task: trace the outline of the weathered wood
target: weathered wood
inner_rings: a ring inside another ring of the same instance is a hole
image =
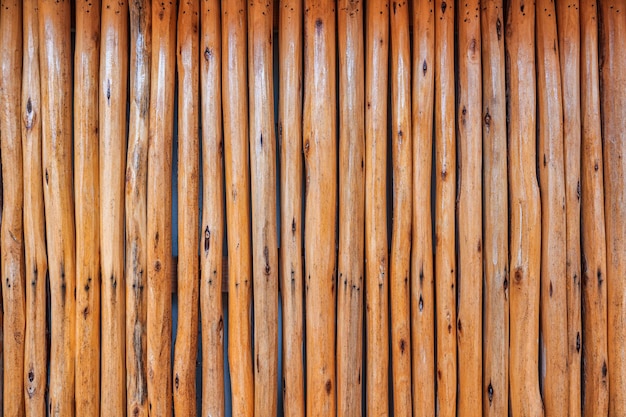
[[[335,415],[336,411],[335,344],[336,226],[337,202],[337,177],[336,98],[336,50],[335,37],[336,30],[335,3],[331,0],[305,0],[304,27],[304,82],[303,145],[306,175],[305,243],[306,333],[306,359],[307,417]]]
[[[508,201],[506,100],[503,16],[503,0],[491,0],[483,3],[481,10],[481,31],[483,90],[483,208],[484,233],[483,238],[484,294],[483,301],[484,305],[483,332],[484,336],[483,353],[483,376],[482,391],[483,413],[487,416],[499,417],[508,413],[508,405],[509,379],[508,375],[509,327],[508,222]]]
[[[3,416],[21,416],[25,413],[24,386],[24,378],[25,296],[23,213],[24,194],[22,149],[20,116],[21,111],[22,57],[22,2],[5,0],[1,4],[2,11],[0,15],[0,55],[2,59],[0,65],[0,138],[3,191],[4,197],[0,237],[3,310],[3,332],[4,375],[2,388],[4,401]]]
[[[623,66],[626,61],[626,49],[623,44],[626,37],[626,8],[623,0],[598,1],[599,15],[600,54],[599,59],[600,83],[604,164],[605,218],[607,250],[607,269],[606,279],[608,303],[608,365],[602,368],[602,375],[605,380],[608,374],[610,399],[609,416],[614,417],[626,414],[626,351],[623,346],[626,339],[626,306],[623,301],[626,293],[626,255],[626,173],[626,142],[623,135],[626,129],[626,73]]]
[[[597,2],[593,0],[581,0],[580,5],[580,63],[580,88],[582,132],[581,194],[582,221],[581,226],[583,262],[582,293],[584,317],[583,339],[577,338],[576,351],[579,356],[582,348],[584,368],[582,391],[578,391],[576,406],[580,406],[580,398],[584,397],[583,408],[583,415],[587,417],[608,415],[609,405],[609,382],[606,372],[608,368],[607,351],[607,285],[598,277],[606,277],[607,269],[607,261],[605,219],[605,206],[600,104],[598,53],[598,21]]]
[[[100,1],[90,3],[80,2],[76,4],[76,36],[74,62],[74,160],[75,169],[74,180],[76,229],[76,339],[76,387],[75,398],[77,415],[98,415],[100,411],[100,340],[100,290],[101,282],[100,259],[100,229],[99,218],[100,214],[99,151],[99,96],[100,28]]]
[[[223,156],[221,77],[222,66],[221,53],[220,2],[216,0],[204,0],[202,4],[201,18],[200,77],[202,124],[202,215],[200,260],[201,272],[200,292],[201,298],[200,302],[202,326],[202,410],[204,415],[220,417],[225,416],[224,371],[224,329],[222,291],[228,289],[228,282],[223,283],[224,271],[228,261],[222,258],[224,235],[224,213]]]
[[[172,415],[172,383],[171,350],[172,324],[171,282],[168,278],[171,272],[171,189],[174,101],[176,53],[176,2],[163,2],[152,8],[152,35],[150,89],[147,191],[147,344],[148,407],[150,415],[168,417]]]
[[[71,13],[70,2],[59,2],[51,0],[39,0],[38,6],[39,12],[40,65],[42,109],[42,153],[45,209],[51,308],[51,332],[49,398],[48,412],[52,416],[74,417],[75,357],[75,319],[76,305],[73,295],[75,291],[75,239],[72,161],[72,125],[71,66],[71,35],[69,22]]]
[[[24,369],[25,415],[31,417],[46,416],[45,395],[47,376],[46,324],[46,296],[47,254],[45,236],[45,226],[42,172],[41,137],[41,100],[40,87],[37,0],[28,0],[23,2],[23,50],[21,106],[21,128],[23,168],[24,205],[25,285],[25,312],[26,316]]]
[[[539,390],[538,359],[541,246],[541,213],[539,189],[536,174],[536,90],[535,57],[535,5],[518,0],[513,0],[508,4],[506,28],[507,77],[509,96],[509,172],[510,218],[510,265],[511,279],[510,284],[510,355],[509,360],[510,408],[513,416],[543,416],[543,407]]]
[[[393,386],[393,416],[412,416],[411,376],[410,275],[412,196],[412,178],[411,95],[411,68],[409,22],[409,2],[404,0],[393,4],[390,14],[391,62],[391,146],[393,165],[393,222],[390,259],[389,263],[391,316],[391,343]]]
[[[200,162],[199,145],[199,43],[200,18],[198,0],[181,1],[178,12],[177,61],[178,91],[178,251],[181,264],[177,270],[178,276],[178,305],[184,307],[178,309],[178,317],[173,366],[173,388],[174,412],[176,416],[194,417],[198,414],[196,408],[196,365],[198,345],[199,282],[198,278],[199,270],[198,247],[200,242],[198,209],[199,205],[199,166]]]
[[[411,314],[413,415],[418,417],[435,415],[435,307],[432,228],[432,172],[433,150],[434,71],[435,67],[434,55],[435,17],[431,1],[420,0],[413,3],[413,53],[412,130],[413,186],[411,269]]]
[[[365,115],[364,94],[364,4],[360,1],[344,0],[338,4],[337,19],[338,26],[339,72],[339,219],[337,319],[337,414],[341,417],[358,417],[362,416],[363,344],[364,244],[364,220],[365,210],[364,183],[365,169],[364,165],[365,149],[364,120]]]
[[[242,0],[225,2],[222,5],[222,86],[223,116],[225,144],[224,149],[228,243],[228,265],[230,274],[228,306],[229,322],[229,342],[228,355],[231,379],[232,401],[232,412],[234,416],[252,416],[254,412],[254,387],[252,349],[251,344],[252,332],[250,316],[252,291],[251,234],[249,221],[250,211],[248,120],[246,2]]]
[[[126,286],[126,385],[127,413],[135,417],[147,417],[148,411],[146,332],[147,332],[147,185],[149,128],[151,29],[151,1],[143,0],[129,3],[130,27],[130,86],[128,142],[125,189],[126,251],[125,281]]]
[[[303,270],[302,247],[303,218],[302,213],[302,104],[303,4],[302,0],[282,0],[280,4],[279,27],[278,35],[280,64],[279,69],[280,84],[279,93],[279,121],[278,136],[280,149],[281,213],[281,235],[280,284],[283,320],[282,335],[283,339],[282,362],[283,366],[282,387],[283,410],[286,417],[303,417],[305,412],[304,380],[303,325]]]

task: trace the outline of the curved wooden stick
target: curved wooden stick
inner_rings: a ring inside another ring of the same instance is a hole
[[[302,209],[302,97],[303,0],[284,0],[280,2],[279,27],[279,54],[280,58],[279,73],[280,78],[279,121],[278,133],[280,150],[281,174],[281,264],[280,279],[283,321],[282,335],[283,339],[283,379],[282,390],[284,415],[290,417],[303,417],[305,412],[304,380],[303,327],[303,316]]]
[[[432,231],[432,212],[431,208],[432,188],[434,79],[434,37],[435,33],[434,12],[429,1],[419,0],[413,3],[413,83],[412,100],[413,180],[412,237],[411,270],[411,312],[413,415],[417,417],[434,416],[435,412],[435,306]]]
[[[224,371],[224,328],[222,294],[222,267],[224,230],[224,207],[222,119],[221,74],[222,69],[221,48],[220,5],[219,0],[211,0],[202,2],[200,63],[202,114],[202,154],[203,198],[201,249],[201,283],[202,357],[202,414],[220,417],[225,416]]]
[[[0,134],[3,192],[4,196],[0,243],[2,254],[1,266],[3,309],[3,331],[4,374],[3,378],[4,416],[22,416],[25,410],[24,395],[24,378],[25,296],[23,213],[24,194],[22,148],[20,122],[21,111],[22,57],[22,2],[2,1],[0,19],[0,55],[2,59],[0,66],[0,120],[1,130]]]
[[[607,286],[597,279],[606,275],[607,269],[606,233],[605,228],[605,202],[603,176],[602,135],[601,127],[598,55],[598,23],[597,2],[593,0],[581,0],[580,5],[580,29],[581,41],[580,96],[582,108],[582,191],[582,213],[583,291],[583,309],[585,316],[583,332],[585,347],[583,351],[584,374],[582,380],[583,413],[584,417],[599,416],[607,416],[609,408],[609,390],[607,373]],[[581,343],[576,346],[579,353]]]
[[[337,412],[340,417],[360,417],[362,413],[363,314],[364,272],[364,216],[365,212],[364,185],[365,170],[364,165],[365,138],[364,131],[364,35],[363,28],[364,4],[360,1],[343,0],[338,6],[337,17],[338,29],[339,67],[339,102],[340,106],[339,123],[339,224],[337,318]]]
[[[198,215],[199,199],[199,104],[199,39],[200,21],[198,0],[180,2],[178,13],[177,60],[178,84],[178,241],[178,285],[177,290],[179,307],[173,367],[173,388],[174,412],[176,416],[193,417],[197,416],[196,403],[196,368],[198,336],[199,285],[198,281],[199,269],[198,249],[199,241],[199,219]]]
[[[74,178],[76,229],[76,286],[77,290],[76,327],[77,348],[76,359],[76,415],[98,415],[100,411],[100,308],[100,231],[99,137],[98,133],[99,119],[98,93],[99,89],[100,31],[100,1],[91,3],[79,2],[76,6],[76,38],[74,64],[74,155],[75,173]]]
[[[305,0],[304,29],[305,48],[304,57],[304,82],[303,143],[306,171],[305,248],[306,319],[306,357],[307,417],[336,415],[335,384],[335,319],[337,178],[336,101],[336,88],[335,3],[331,0],[316,1]]]
[[[147,417],[148,413],[147,368],[146,370],[147,354],[146,348],[147,318],[147,188],[150,82],[151,26],[151,1],[143,0],[129,3],[130,25],[130,85],[129,130],[126,171],[125,196],[126,240],[126,265],[125,269],[126,283],[126,378],[127,411],[134,417]]]

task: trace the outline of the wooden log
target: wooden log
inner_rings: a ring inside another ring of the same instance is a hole
[[[626,197],[626,143],[623,137],[626,127],[626,92],[623,88],[626,83],[626,74],[623,69],[626,58],[626,50],[623,45],[626,34],[626,8],[623,0],[599,1],[599,36],[600,54],[599,59],[600,83],[604,164],[605,218],[607,250],[607,269],[606,273],[608,305],[608,365],[602,367],[602,377],[609,380],[609,417],[626,415],[626,351],[623,346],[626,339],[626,312],[623,300],[626,293],[626,282],[622,279],[626,274]]]
[[[249,112],[250,127],[249,133],[251,184],[252,249],[254,298],[254,380],[255,392],[254,415],[276,415],[277,409],[278,339],[278,264],[276,212],[276,141],[274,125],[274,106],[272,41],[273,35],[272,17],[273,13],[272,1],[258,0],[248,2],[248,49]]]
[[[228,287],[228,283],[223,284],[223,268],[228,262],[223,260],[224,218],[223,153],[222,123],[221,70],[222,66],[221,53],[220,3],[216,0],[210,0],[202,2],[201,27],[200,69],[202,124],[202,191],[203,195],[202,206],[201,247],[200,254],[201,278],[200,289],[201,293],[202,347],[203,368],[202,373],[202,414],[220,417],[225,416],[224,369],[224,331],[222,291]]]
[[[100,28],[100,1],[90,3],[82,2],[76,3],[76,37],[74,61],[74,156],[75,171],[74,178],[76,229],[76,286],[77,290],[76,323],[76,415],[98,415],[100,411],[100,316],[100,291],[101,281],[100,258],[100,233],[99,132],[99,96]]]
[[[198,414],[196,408],[196,366],[198,343],[199,284],[198,279],[199,269],[198,248],[200,239],[198,210],[199,204],[199,108],[200,104],[198,92],[199,82],[199,39],[200,21],[198,0],[181,2],[178,12],[177,61],[178,88],[178,255],[181,264],[178,270],[178,305],[185,307],[179,309],[173,367],[173,388],[174,412],[176,416],[194,417]]]
[[[513,416],[543,416],[543,407],[539,390],[538,359],[541,247],[541,213],[539,189],[536,174],[536,115],[535,32],[535,5],[519,0],[513,0],[508,4],[506,28],[507,78],[509,94],[509,179],[510,211],[510,270],[512,274],[510,285],[510,345],[509,362],[510,408]]]
[[[148,417],[147,371],[146,367],[147,359],[147,279],[147,182],[149,135],[150,71],[151,65],[151,1],[143,0],[129,3],[130,29],[130,88],[128,141],[125,188],[126,248],[125,282],[126,286],[126,386],[127,412],[134,417]]]
[[[75,239],[72,161],[72,113],[68,110],[72,107],[71,84],[71,60],[70,3],[50,0],[38,0],[39,22],[42,122],[42,150],[44,193],[49,272],[51,324],[49,399],[48,411],[51,416],[74,417],[75,381],[75,320],[76,304],[73,296],[75,289]]]
[[[128,3],[111,0],[105,0],[102,5],[100,64],[99,121],[100,222],[101,288],[101,390],[106,395],[101,395],[101,410],[105,410],[111,416],[124,416],[126,407],[125,328],[124,223],[124,193],[126,145],[126,112],[128,65]]]
[[[583,376],[582,381],[583,413],[584,417],[599,416],[607,416],[609,408],[609,389],[607,371],[607,285],[597,278],[607,276],[607,261],[605,219],[605,205],[601,126],[598,55],[598,19],[597,2],[593,0],[582,0],[580,4],[580,81],[580,88],[582,132],[582,161],[581,165],[582,183],[582,221],[581,225],[583,262],[582,291],[584,322]],[[582,341],[578,339],[576,352],[580,355]]]
[[[582,329],[581,306],[581,288],[580,279],[581,275],[580,198],[581,145],[580,60],[580,33],[579,0],[556,2],[557,22],[562,88],[563,118],[563,136],[566,208],[566,280],[567,302],[567,367],[569,394],[568,416],[573,417],[581,417],[581,335]]]
[[[335,3],[330,0],[305,0],[304,27],[304,80],[303,145],[306,175],[305,243],[306,333],[306,376],[307,396],[306,413],[308,417],[335,415],[336,411],[335,342],[336,219],[337,209],[337,185],[336,88]]]
[[[5,337],[3,341],[4,366],[3,391],[4,403],[3,416],[22,416],[25,411],[24,388],[24,378],[25,292],[23,213],[24,194],[22,148],[20,124],[21,109],[22,59],[22,2],[4,0],[1,4],[2,11],[0,15],[0,51],[2,58],[0,66],[0,124],[2,128],[0,135],[2,177],[4,198],[0,237],[3,310],[3,329]]]
[[[437,0],[434,5],[435,13],[435,95],[440,99],[435,102],[435,170],[436,174],[435,235],[435,281],[436,285],[437,373],[437,403],[440,417],[451,417],[456,415],[457,370],[456,315],[455,211],[456,189],[456,145],[454,116],[455,104],[454,58],[454,3],[449,4],[444,0]]]
[[[364,2],[343,0],[339,4],[337,13],[339,60],[339,212],[337,331],[337,415],[344,417],[358,417],[362,416],[363,344],[364,244],[364,224],[365,206],[364,187],[365,169],[364,165],[365,149],[364,119],[365,115],[364,92]]]
[[[460,2],[457,15],[458,23],[458,108],[457,118],[459,161],[459,182],[457,220],[458,224],[458,268],[459,294],[457,326],[459,395],[458,410],[459,417],[482,416],[482,321],[483,295],[482,220],[482,88],[480,0]]]
[[[171,356],[172,316],[170,271],[171,267],[171,188],[175,75],[176,53],[176,2],[163,2],[152,9],[152,41],[151,56],[156,58],[151,60],[148,162],[147,185],[147,287],[147,368],[148,406],[150,415],[167,417],[172,415],[172,379]]]
[[[390,259],[391,342],[393,386],[393,415],[398,416],[412,416],[411,372],[410,277],[410,265],[412,221],[412,172],[411,101],[411,72],[409,18],[409,2],[401,1],[393,4],[390,14],[391,42],[391,140],[393,167],[393,222]]]
[[[254,388],[252,350],[251,343],[252,332],[250,316],[252,291],[251,234],[249,221],[250,209],[248,126],[247,54],[246,29],[246,2],[241,0],[222,3],[222,50],[224,57],[222,61],[223,116],[225,144],[224,149],[228,241],[229,291],[228,305],[229,325],[229,344],[228,355],[231,379],[232,403],[232,412],[234,416],[252,416],[254,412]]]
[[[286,417],[303,417],[305,412],[303,334],[303,311],[302,208],[302,104],[303,0],[282,0],[280,4],[279,27],[278,35],[280,64],[279,69],[280,84],[279,93],[279,122],[278,135],[280,151],[281,213],[281,238],[280,281],[283,321],[282,335],[283,339],[282,354],[283,373],[282,384],[283,412]]]
[[[46,296],[47,254],[46,248],[41,145],[41,108],[37,0],[28,0],[23,3],[23,52],[21,104],[21,131],[23,154],[24,222],[25,270],[25,310],[26,318],[24,344],[25,357],[24,368],[25,416],[46,416],[45,395],[47,376],[46,321]]]
[[[435,415],[435,307],[432,228],[432,168],[433,154],[434,57],[435,16],[430,2],[423,0],[413,1],[413,51],[412,130],[413,186],[411,269],[411,314],[413,415],[419,417]]]
[[[491,0],[483,3],[481,10],[481,25],[483,108],[483,212],[484,228],[483,243],[484,305],[483,332],[484,336],[483,353],[483,379],[482,390],[483,412],[486,416],[497,417],[508,414],[509,406],[508,398],[509,388],[508,360],[509,344],[509,297],[508,252],[507,135],[503,5],[502,0]]]

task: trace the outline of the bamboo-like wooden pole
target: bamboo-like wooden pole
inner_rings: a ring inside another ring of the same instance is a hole
[[[100,234],[99,213],[100,209],[99,160],[99,103],[98,98],[99,86],[100,30],[100,1],[90,3],[80,2],[76,4],[76,36],[74,62],[74,156],[75,172],[74,176],[76,231],[76,291],[77,295],[76,320],[76,387],[75,398],[77,415],[98,415],[100,411],[100,289],[101,282],[100,259]]]
[[[511,274],[510,289],[510,354],[509,361],[510,407],[513,416],[543,416],[543,407],[539,390],[538,358],[541,244],[541,213],[539,189],[536,174],[536,115],[535,32],[535,5],[518,0],[513,0],[508,4],[506,28],[507,78],[509,94],[509,192],[511,205],[510,210],[510,263],[509,270]]]
[[[0,123],[1,127],[0,138],[3,191],[4,195],[0,242],[2,254],[1,269],[2,282],[4,347],[3,410],[5,416],[19,416],[25,413],[24,392],[24,378],[25,292],[23,213],[24,185],[22,176],[23,168],[20,118],[21,114],[22,54],[22,2],[5,0],[1,2],[0,27],[0,55],[2,59],[0,66]]]
[[[364,224],[365,206],[364,187],[365,169],[364,164],[365,150],[364,119],[365,115],[364,94],[364,5],[360,0],[356,1],[343,0],[339,3],[337,13],[339,60],[339,198],[338,290],[337,314],[337,414],[341,417],[358,417],[362,416],[363,344],[364,244]]]
[[[566,280],[567,302],[567,367],[569,394],[568,417],[581,417],[581,347],[582,343],[581,292],[581,278],[580,195],[581,147],[580,56],[580,33],[579,0],[556,2],[556,8],[562,87],[564,165],[565,177],[566,219]]]
[[[203,203],[201,237],[201,284],[202,358],[203,365],[202,376],[202,414],[220,417],[225,416],[224,369],[224,328],[222,294],[223,242],[225,233],[224,224],[223,148],[222,125],[221,73],[222,69],[221,46],[220,2],[216,0],[206,0],[202,2],[201,21],[200,67],[202,124],[202,183]]]
[[[147,344],[148,407],[150,415],[168,417],[172,415],[172,387],[171,348],[172,326],[171,287],[170,273],[172,256],[171,251],[171,205],[172,197],[171,188],[175,73],[176,57],[176,2],[163,2],[152,8],[152,36],[150,85],[149,132],[147,187]]]
[[[274,108],[272,40],[273,36],[273,2],[264,0],[248,1],[248,73],[250,123],[249,134],[251,183],[252,242],[254,314],[254,377],[255,395],[254,414],[273,416],[277,411],[278,337],[278,248],[276,217],[276,141],[274,125]]]
[[[457,120],[459,157],[458,234],[459,299],[457,325],[459,392],[458,417],[482,416],[482,349],[483,335],[482,330],[483,286],[482,189],[482,79],[480,5],[480,0],[469,0],[465,2],[460,2],[457,14],[458,26],[458,107]]]
[[[410,275],[411,235],[412,229],[412,178],[413,164],[411,128],[411,68],[409,22],[409,1],[393,2],[390,13],[391,63],[391,141],[393,164],[393,221],[390,262],[391,342],[393,387],[393,415],[398,416],[412,416],[411,374]]]
[[[254,388],[252,350],[251,343],[252,332],[250,316],[252,291],[251,234],[249,219],[250,213],[248,148],[248,115],[246,9],[246,2],[241,0],[222,3],[222,82],[223,92],[222,96],[225,145],[224,150],[228,244],[229,288],[228,308],[229,320],[229,342],[228,355],[231,379],[232,403],[232,411],[235,416],[252,416],[254,412]]]
[[[124,416],[126,407],[125,327],[124,226],[124,193],[126,145],[126,113],[128,62],[128,3],[111,0],[104,0],[102,6],[100,62],[99,121],[100,219],[101,287],[101,390],[106,395],[101,395],[101,410],[112,416]]]
[[[28,0],[23,2],[23,62],[22,66],[21,123],[23,158],[24,214],[25,274],[25,308],[26,318],[24,348],[25,353],[24,368],[25,416],[46,416],[45,395],[47,376],[46,321],[46,295],[47,255],[45,237],[45,227],[41,151],[41,109],[37,0]]]
[[[199,300],[199,268],[198,247],[200,242],[198,209],[199,205],[199,105],[199,39],[200,21],[198,0],[182,1],[178,11],[177,62],[178,84],[178,258],[180,265],[177,269],[178,279],[178,305],[185,307],[179,309],[173,367],[173,386],[174,412],[176,416],[195,417],[197,413],[196,406],[196,365],[198,344]]]
[[[306,327],[306,378],[307,394],[306,415],[310,417],[336,415],[335,342],[335,303],[337,184],[336,89],[335,3],[330,0],[305,0],[304,27],[304,72],[303,146],[306,172],[305,249]]]
[[[366,415],[385,415],[389,413],[389,352],[388,279],[387,212],[386,192],[387,132],[388,68],[389,32],[389,0],[375,0],[368,3],[366,11],[366,76],[365,97],[366,101],[365,122],[365,265],[366,277],[365,292],[366,314]]]
[[[456,193],[456,148],[455,125],[454,24],[454,3],[443,0],[436,0],[434,4],[435,14],[435,95],[439,100],[435,100],[435,170],[436,174],[435,235],[436,310],[437,348],[437,403],[440,417],[451,417],[456,415],[457,372],[456,307],[455,211]]]
[[[626,292],[626,283],[623,278],[626,274],[626,208],[624,202],[626,198],[626,142],[623,137],[626,126],[626,91],[623,87],[626,83],[626,73],[623,66],[626,61],[626,50],[623,45],[626,34],[626,8],[623,0],[598,1],[599,12],[600,62],[599,70],[601,75],[600,83],[604,164],[605,217],[607,252],[607,270],[606,279],[608,303],[608,364],[603,364],[601,372],[604,381],[608,375],[609,385],[609,416],[614,417],[626,414],[626,351],[623,345],[626,338],[626,312],[623,300]],[[603,280],[601,276],[595,279]]]
[[[609,405],[609,382],[607,374],[607,287],[597,278],[607,276],[607,262],[605,220],[605,204],[603,174],[602,137],[601,125],[598,57],[598,19],[597,2],[593,0],[581,0],[580,5],[580,43],[581,61],[580,75],[581,85],[580,89],[582,132],[582,161],[581,165],[582,187],[581,191],[582,201],[582,249],[584,262],[582,279],[584,322],[583,334],[585,346],[582,353],[584,366],[583,385],[578,395],[583,397],[583,415],[587,417],[608,415]],[[578,343],[577,353],[582,342]]]
[[[434,60],[434,41],[435,31],[434,12],[429,1],[422,0],[413,2],[413,49],[412,130],[413,186],[411,269],[411,314],[413,415],[417,417],[433,416],[435,412],[435,305],[432,234],[432,172],[433,150]]]
[[[127,412],[134,417],[147,417],[148,411],[146,331],[147,332],[147,186],[149,121],[151,50],[151,1],[143,0],[129,3],[130,29],[130,86],[128,142],[125,189],[126,251],[125,281],[126,285],[126,380]]]
[[[481,12],[481,31],[483,90],[483,216],[484,223],[483,248],[484,282],[484,310],[483,379],[482,390],[483,412],[488,417],[498,417],[508,414],[509,375],[508,377],[509,325],[508,225],[506,100],[503,0],[490,0],[482,3]]]
[[[284,415],[290,417],[303,417],[305,413],[303,333],[303,310],[302,215],[302,142],[302,98],[303,10],[303,0],[282,0],[280,4],[278,40],[280,61],[279,70],[280,84],[278,140],[280,149],[281,213],[281,237],[280,282],[283,320],[282,335],[283,339],[282,354],[283,373],[282,394]]]
[[[539,127],[538,131],[539,175],[541,194],[541,217],[542,221],[541,256],[541,299],[542,383],[545,416],[554,416],[561,415],[566,404],[569,404],[569,395],[567,365],[567,293],[566,270],[566,206],[563,136],[563,116],[558,41],[557,36],[555,4],[550,0],[538,0],[537,5],[536,23],[537,49],[537,82]]]
[[[72,126],[71,65],[70,3],[50,0],[38,0],[42,113],[42,153],[45,209],[49,272],[49,279],[51,299],[51,330],[49,400],[48,412],[52,416],[74,417],[75,381],[75,298],[75,239],[72,161]]]

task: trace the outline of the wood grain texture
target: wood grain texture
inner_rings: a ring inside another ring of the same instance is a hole
[[[434,78],[435,62],[434,57],[435,17],[433,9],[433,0],[419,0],[413,2],[412,21],[413,29],[412,126],[413,183],[412,188],[413,197],[412,216],[411,277],[411,314],[413,415],[418,417],[435,415],[435,298],[434,287],[432,219],[432,184],[434,97]]]
[[[100,302],[101,282],[100,259],[100,223],[99,120],[100,10],[100,1],[91,3],[79,2],[76,6],[76,37],[74,61],[74,157],[75,172],[74,176],[76,231],[76,286],[77,290],[76,323],[77,352],[76,357],[76,415],[98,415],[100,411],[100,357],[101,351]]]

